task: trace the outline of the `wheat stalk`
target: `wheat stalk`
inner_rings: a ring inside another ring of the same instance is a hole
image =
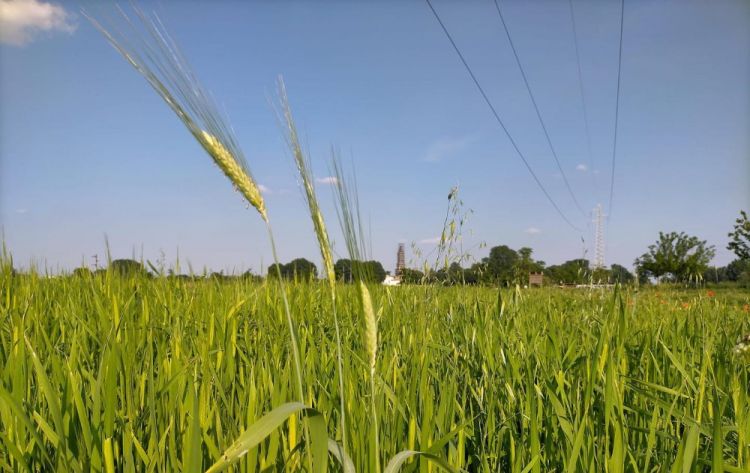
[[[301,179],[301,183],[312,220],[316,236],[318,240],[324,267],[331,289],[335,291],[335,279],[334,262],[328,234],[322,213],[318,203],[314,187],[314,181],[309,162],[300,144],[299,137],[289,103],[283,78],[279,75],[278,88],[283,117],[284,136],[293,158]]]
[[[354,276],[357,280],[359,302],[365,325],[364,335],[365,347],[368,361],[370,388],[370,405],[374,434],[374,453],[375,463],[373,471],[380,472],[380,457],[378,415],[376,407],[376,393],[375,372],[378,348],[378,339],[377,318],[370,293],[364,281],[367,279],[361,263],[366,260],[364,252],[365,245],[364,232],[360,216],[356,180],[352,179],[354,186],[350,191],[338,158],[334,150],[333,154],[332,165],[335,178],[334,192],[337,204],[337,214],[350,258],[358,265],[358,270],[354,271]]]
[[[216,106],[195,75],[174,41],[155,15],[153,20],[134,7],[134,11],[140,22],[133,22],[123,10],[119,10],[128,30],[124,33],[112,24],[106,28],[98,21],[84,12],[82,13],[119,53],[140,73],[177,116],[240,193],[259,213],[264,221],[268,222],[266,207],[259,187],[253,178],[242,152],[230,128]]]
[[[344,396],[344,379],[342,345],[336,303],[336,284],[333,257],[329,238],[322,212],[321,212],[314,186],[314,180],[309,161],[302,149],[287,94],[283,78],[279,75],[278,84],[279,95],[282,113],[277,113],[280,122],[283,126],[285,140],[294,160],[301,179],[303,194],[308,206],[314,229],[318,242],[331,293],[332,307],[336,338],[337,360],[337,368],[339,381],[340,415],[340,426],[343,451],[347,450],[346,431],[346,416]]]
[[[258,211],[266,226],[276,267],[280,267],[273,234],[260,188],[254,180],[230,127],[226,126],[224,119],[181,53],[177,45],[155,15],[152,20],[137,8],[132,7],[140,22],[136,25],[123,10],[118,9],[129,30],[129,34],[123,34],[113,26],[107,28],[83,11],[84,16],[98,29],[115,49],[142,75],[157,93],[174,112],[239,192]],[[291,342],[296,374],[298,396],[299,402],[304,403],[304,389],[302,379],[302,367],[299,345],[284,283],[280,276],[279,281]],[[312,456],[307,448],[308,468],[312,470]],[[308,424],[305,419],[304,425],[306,438],[310,439]]]

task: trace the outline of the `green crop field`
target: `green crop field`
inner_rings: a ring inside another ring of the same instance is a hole
[[[363,473],[448,472],[750,472],[750,293],[740,288],[750,280],[750,221],[742,210],[727,247],[739,258],[723,268],[708,268],[716,247],[683,232],[659,232],[659,241],[635,262],[637,278],[621,265],[603,268],[602,207],[597,205],[596,255],[592,272],[584,258],[549,267],[531,258],[532,249],[499,246],[467,269],[475,256],[462,238],[471,211],[464,211],[457,186],[450,189],[443,227],[430,252],[412,251],[425,273],[405,266],[402,247],[393,287],[373,283],[385,279],[385,269],[365,251],[372,244],[361,218],[356,177],[343,169],[336,145],[331,148],[330,175],[321,180],[331,186],[344,248],[335,248],[319,203],[309,154],[297,128],[283,79],[279,78],[276,118],[294,165],[320,253],[322,279],[315,264],[301,257],[282,266],[264,195],[271,192],[254,178],[235,133],[158,17],[131,6],[132,14],[82,14],[151,86],[266,227],[273,263],[265,276],[184,275],[131,260],[112,260],[107,246],[107,270],[79,268],[72,273],[41,273],[32,265],[16,272],[4,243],[0,257],[0,470],[17,472],[264,472],[285,471]],[[430,1],[429,7],[513,146],[555,210],[576,231],[527,163]],[[582,288],[552,287],[520,288],[533,274],[542,284],[591,283]],[[622,1],[614,144],[617,138],[624,5]],[[124,133],[106,146],[143,143],[138,133]],[[613,149],[609,209],[612,205],[616,153]],[[712,290],[701,286],[707,279],[718,285]],[[182,181],[179,167],[168,170]],[[347,253],[334,264],[334,253]]]
[[[305,405],[314,409],[301,413],[291,407],[252,444],[238,452],[230,471],[308,470],[307,452],[324,443],[331,453],[323,466],[315,456],[316,470],[376,471],[377,465],[403,471],[439,471],[442,463],[454,470],[531,472],[548,471],[748,471],[750,465],[750,412],[747,361],[733,353],[738,336],[748,331],[748,294],[730,290],[626,289],[610,291],[421,286],[370,287],[378,334],[373,390],[371,384],[364,321],[355,285],[337,285],[337,310],[341,340],[346,428],[342,431],[334,324],[328,284],[298,283],[286,287],[299,345]],[[230,280],[124,277],[113,272],[58,278],[14,274],[6,262],[0,284],[0,469],[11,471],[202,471],[219,462],[231,444],[273,409],[296,400],[294,364],[279,283]],[[422,451],[423,456],[396,456],[403,451]]]

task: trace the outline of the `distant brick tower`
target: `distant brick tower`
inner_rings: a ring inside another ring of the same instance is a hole
[[[402,273],[405,268],[405,252],[403,243],[399,243],[397,254],[397,259],[395,271],[395,277],[401,277]]]

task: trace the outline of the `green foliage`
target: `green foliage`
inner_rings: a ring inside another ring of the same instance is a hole
[[[93,273],[89,268],[85,267],[77,267],[79,268],[75,268],[72,274],[75,277],[79,277],[83,278],[90,277],[94,274]]]
[[[402,284],[421,284],[423,281],[425,276],[423,272],[414,269],[408,268],[404,268],[401,274],[401,280]]]
[[[135,276],[148,274],[142,263],[131,259],[116,259],[111,262],[109,266],[110,270],[122,276]]]
[[[528,283],[529,274],[541,272],[544,268],[544,262],[535,261],[532,257],[533,250],[528,247],[523,247],[518,250],[518,258],[513,268],[514,276],[514,282],[517,284],[524,285]]]
[[[368,283],[381,283],[385,278],[387,273],[380,262],[372,260],[368,261],[356,261],[349,259],[338,259],[334,265],[334,272],[338,281],[350,283],[358,280],[362,280]]]
[[[545,269],[545,277],[554,284],[584,284],[590,282],[591,276],[591,272],[589,268],[589,261],[585,259],[574,259],[566,262],[560,265],[554,265]]]
[[[726,266],[722,267],[710,267],[706,269],[703,274],[704,281],[708,283],[725,283],[723,282],[739,283],[746,286],[750,284],[750,260],[735,259]]]
[[[708,264],[715,254],[714,246],[707,245],[706,240],[700,240],[694,236],[690,236],[682,232],[678,233],[674,232],[666,233],[660,232],[658,241],[649,247],[648,251],[635,260],[635,265],[638,269],[639,274],[658,279],[683,282],[700,278],[708,267]]]
[[[740,260],[750,260],[750,221],[745,210],[740,210],[740,216],[736,219],[733,230],[728,235],[731,239],[727,247],[727,248],[735,253]]]
[[[337,285],[344,359],[348,444],[345,457],[328,438],[341,439],[332,307],[326,284],[292,284],[288,299],[298,322],[306,400],[304,412],[316,417],[310,425],[315,446],[304,443],[301,418],[280,413],[304,408],[296,403],[294,367],[279,285],[233,278],[218,284],[208,279],[152,278],[48,278],[1,270],[0,280],[0,471],[107,471],[194,472],[235,461],[232,471],[307,471],[304,449],[314,449],[319,459],[323,439],[329,444],[328,471],[341,471],[337,457],[357,471],[371,471],[373,455],[380,455],[384,469],[397,464],[409,452],[424,452],[424,458],[403,463],[401,471],[428,471],[427,459],[432,454],[457,471],[603,471],[605,463],[610,471],[669,471],[677,463],[680,471],[747,471],[750,411],[747,361],[732,352],[746,351],[748,293],[718,289],[715,295],[666,287],[618,293],[547,288],[521,291],[481,287],[404,286],[396,289],[370,286],[373,302],[380,311],[375,404],[381,441],[377,453],[371,441],[374,429],[369,401],[370,391],[357,286]]]
[[[314,263],[304,258],[297,258],[286,264],[276,263],[269,266],[268,271],[268,277],[272,278],[278,278],[280,276],[285,279],[303,281],[312,280],[317,278],[317,268]]]
[[[610,268],[609,281],[612,283],[628,284],[634,281],[635,277],[628,269],[621,265],[617,264],[612,264]]]
[[[519,260],[519,256],[517,252],[505,245],[500,245],[490,249],[490,255],[483,261],[486,265],[485,277],[490,281],[503,286],[508,285],[514,282],[516,276],[515,271],[516,264]]]

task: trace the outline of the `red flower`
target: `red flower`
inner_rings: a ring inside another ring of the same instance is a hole
[[[686,302],[683,302],[682,304],[682,308],[684,309],[688,309],[690,308],[690,304]]]
[[[747,313],[750,312],[750,304],[744,304],[743,309],[743,311]]]
[[[707,296],[710,298],[714,297],[716,295],[715,291],[711,290],[708,290],[707,292]]]

